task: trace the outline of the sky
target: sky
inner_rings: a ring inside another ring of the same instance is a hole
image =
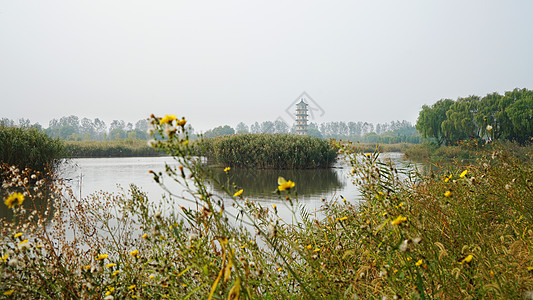
[[[0,0],[0,118],[27,118],[46,127],[51,119],[69,115],[103,119],[108,124],[115,119],[133,123],[153,113],[157,115],[173,114],[186,117],[195,129],[203,131],[219,125],[280,120],[292,123],[290,112],[295,101],[304,91],[312,98],[313,122],[346,121],[382,123],[398,120],[415,122],[422,106],[442,99],[509,91],[515,88],[533,89],[533,1],[495,0],[470,1],[460,0],[426,1],[397,0],[325,1],[258,0],[192,1],[116,1]]]

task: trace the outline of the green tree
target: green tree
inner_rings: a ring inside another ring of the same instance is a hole
[[[443,132],[443,123],[446,119],[446,114],[450,107],[454,102],[453,100],[449,99],[442,99],[437,102],[431,106],[424,105],[420,113],[415,126],[418,131],[419,131],[423,138],[434,138],[440,146],[445,142],[449,143],[446,136]]]

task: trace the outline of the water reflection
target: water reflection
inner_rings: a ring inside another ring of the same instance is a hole
[[[343,188],[344,184],[339,179],[336,169],[288,170],[279,170],[265,169],[259,170],[232,168],[227,175],[222,168],[213,168],[213,176],[220,182],[227,182],[228,178],[230,183],[234,183],[240,188],[244,189],[247,197],[267,199],[277,197],[274,193],[277,187],[278,177],[281,176],[296,183],[294,190],[300,197],[309,197],[330,194]],[[220,186],[214,185],[216,191],[221,192]]]

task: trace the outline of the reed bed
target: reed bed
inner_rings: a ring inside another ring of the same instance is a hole
[[[146,140],[127,139],[122,140],[102,141],[65,141],[65,156],[69,158],[82,158],[113,157],[135,157],[158,156],[162,154],[148,146]]]
[[[36,128],[24,128],[0,126],[0,163],[12,165],[22,169],[28,168],[37,171],[43,172],[49,169],[54,169],[58,164],[61,157],[64,152],[64,144],[59,140],[51,138],[41,131]]]
[[[218,164],[234,167],[255,168],[288,169],[302,169],[323,168],[328,167],[336,161],[336,151],[327,141],[317,138],[284,134],[238,134],[240,135],[224,136],[203,140],[199,145],[200,153],[205,156],[211,161]]]

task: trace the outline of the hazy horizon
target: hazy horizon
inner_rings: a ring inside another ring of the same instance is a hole
[[[183,2],[103,1],[77,2],[35,1],[4,1],[0,3],[0,97],[2,108],[0,116],[12,119],[27,118],[46,127],[51,119],[70,115],[104,120],[108,126],[112,120],[136,121],[151,115],[175,114],[186,117],[195,129],[204,131],[219,125],[273,121],[279,118],[291,122],[286,110],[302,92],[307,92],[324,112],[315,115],[311,122],[349,121],[379,123],[402,120],[414,123],[422,106],[444,98],[455,99],[472,95],[484,96],[493,92],[503,93],[516,88],[533,88],[533,19],[529,15],[533,8],[533,1],[340,1],[323,3],[315,1],[224,1]]]

